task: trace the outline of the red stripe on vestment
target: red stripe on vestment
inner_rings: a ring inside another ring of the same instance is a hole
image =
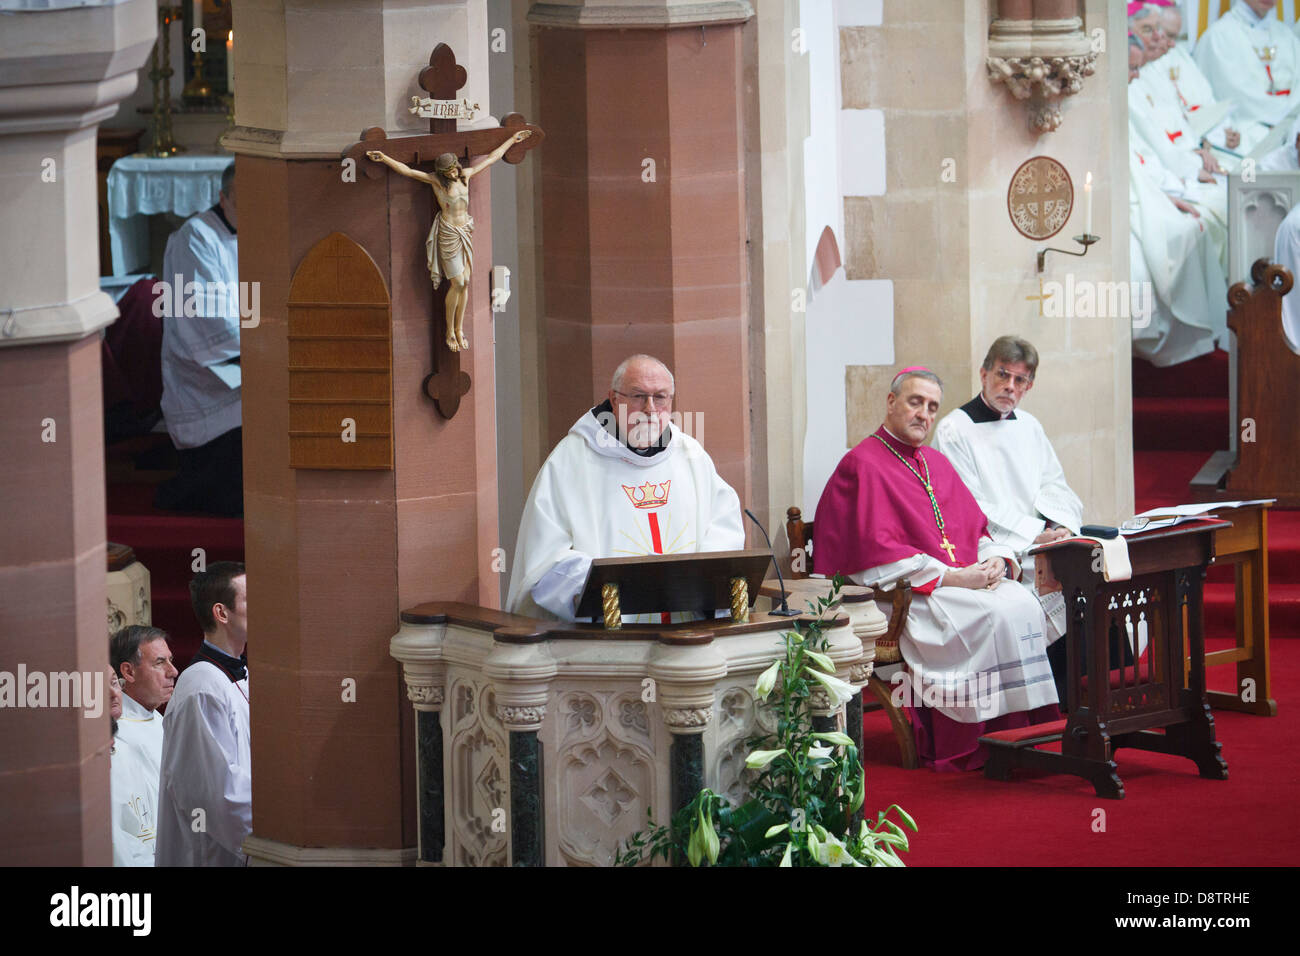
[[[663,549],[659,525],[657,519],[657,513],[652,511],[648,515],[653,551],[657,554],[663,554]],[[669,612],[661,612],[661,623],[671,623],[671,616]]]

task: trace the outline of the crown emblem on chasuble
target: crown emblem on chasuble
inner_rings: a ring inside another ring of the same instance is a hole
[[[640,486],[634,486],[620,485],[632,504],[639,509],[652,509],[667,505],[671,480],[657,484],[652,482],[648,482]]]

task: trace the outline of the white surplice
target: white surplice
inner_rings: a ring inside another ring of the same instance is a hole
[[[122,696],[123,714],[119,720],[111,771],[113,814],[114,865],[134,866],[154,864],[155,839],[160,771],[166,724],[163,714],[147,709],[124,692]]]
[[[1159,366],[1177,364],[1214,350],[1216,339],[1226,337],[1226,279],[1219,251],[1210,234],[1206,215],[1198,218],[1177,209],[1165,191],[1173,177],[1145,143],[1140,133],[1130,122],[1130,227],[1133,238],[1131,262],[1133,281],[1151,281],[1156,305],[1148,325],[1132,329],[1133,352]]]
[[[744,547],[744,532],[738,495],[718,474],[711,459],[697,440],[673,427],[665,449],[651,457],[638,456],[606,430],[591,411],[581,417],[551,453],[537,475],[522,514],[507,609],[518,614],[572,621],[593,559],[651,554],[737,550]],[[629,622],[660,620],[659,616],[627,616]],[[673,621],[692,619],[690,613],[674,613]]]
[[[1296,205],[1279,226],[1276,236],[1273,261],[1284,266],[1295,276],[1300,276],[1300,205]],[[1294,288],[1282,297],[1282,326],[1288,345],[1293,352],[1300,353],[1300,290]]]
[[[1021,554],[1045,528],[1048,520],[1077,534],[1082,524],[1082,502],[1068,484],[1058,458],[1039,420],[1020,407],[1011,413],[1015,417],[1003,418],[995,411],[972,415],[965,405],[944,417],[937,427],[933,445],[949,459],[987,517],[991,538]],[[987,409],[979,395],[968,406],[977,402]]]
[[[1220,102],[1210,82],[1192,56],[1182,44],[1177,44],[1154,62],[1174,90],[1179,103],[1190,123],[1195,123],[1197,113],[1214,108]],[[1268,127],[1259,121],[1239,118],[1235,107],[1217,124],[1203,135],[1216,146],[1224,147],[1228,128],[1234,129],[1241,135],[1240,143],[1232,150],[1245,156],[1268,132]],[[1221,163],[1227,157],[1219,155]]]
[[[958,723],[974,723],[1059,702],[1046,652],[1047,632],[1044,612],[1034,594],[1018,582],[1006,579],[992,590],[939,585],[928,595],[914,591],[899,645],[914,687],[913,701],[936,709]],[[902,576],[908,576],[914,587],[934,581],[948,566],[930,555],[919,553],[912,557],[849,575],[855,583],[887,589]],[[994,556],[1013,560],[1011,548],[982,537],[978,554],[980,561]],[[937,691],[935,699],[915,699],[929,687]]]
[[[1281,23],[1272,10],[1260,18],[1241,0],[1237,0],[1232,9],[1213,23],[1198,40],[1194,52],[1194,59],[1212,86],[1216,100],[1233,100],[1235,114],[1241,122],[1260,121],[1276,124],[1300,101],[1300,43],[1290,25]],[[1272,59],[1267,62],[1262,58],[1272,47]]]
[[[175,285],[178,274],[183,284],[198,283],[198,316],[164,315],[161,355],[163,391],[161,406],[171,439],[178,448],[199,447],[242,424],[241,371],[236,361],[240,355],[240,323],[238,283],[237,238],[214,209],[192,216],[167,240],[162,280]],[[223,294],[217,296],[215,282],[228,285]]]
[[[251,774],[248,678],[233,683],[221,669],[206,661],[196,660],[180,675],[168,709],[160,785],[156,866],[239,866],[247,864],[240,844],[251,831]]]
[[[114,866],[151,866],[155,865],[157,799],[159,780],[157,758],[149,759],[138,746],[123,739],[119,736],[114,742],[110,771],[111,829]]]

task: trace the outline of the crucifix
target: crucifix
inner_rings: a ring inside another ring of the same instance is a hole
[[[404,176],[430,185],[434,209],[423,257],[429,270],[435,299],[435,314],[442,313],[446,334],[433,334],[432,369],[422,386],[444,418],[451,419],[470,386],[470,375],[460,370],[459,354],[470,347],[463,325],[474,271],[472,231],[475,224],[469,214],[469,179],[500,159],[515,165],[544,138],[544,133],[515,112],[504,116],[498,128],[458,131],[457,118],[471,119],[478,105],[454,100],[468,77],[449,46],[441,43],[432,52],[428,66],[419,73],[418,85],[430,95],[425,98],[414,97],[410,111],[429,118],[429,134],[389,138],[382,128],[370,127],[343,155],[362,165],[371,180],[382,174],[381,164]],[[474,156],[485,157],[475,165],[469,162]],[[431,173],[417,167],[432,164]]]

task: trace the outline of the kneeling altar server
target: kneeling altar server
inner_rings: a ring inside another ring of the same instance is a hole
[[[981,768],[986,755],[977,742],[982,733],[1058,718],[1057,696],[1046,654],[1044,613],[1032,593],[1014,580],[1020,573],[1011,547],[994,541],[977,502],[943,454],[920,447],[934,423],[942,397],[942,381],[930,370],[912,366],[893,379],[884,425],[844,456],[824,490],[816,512],[815,560],[821,574],[842,573],[860,584],[889,590],[904,576],[912,583],[913,597],[900,645],[914,693],[903,696],[912,718],[920,761],[938,771]]]
[[[674,378],[664,364],[648,355],[633,355],[618,366],[606,401],[583,414],[551,453],[537,475],[523,511],[507,608],[514,613],[572,621],[593,559],[605,557],[735,550],[745,547],[739,496],[719,475],[700,443],[673,421]],[[666,614],[624,616],[631,623],[670,619]],[[691,613],[673,612],[672,621],[692,619]]]

